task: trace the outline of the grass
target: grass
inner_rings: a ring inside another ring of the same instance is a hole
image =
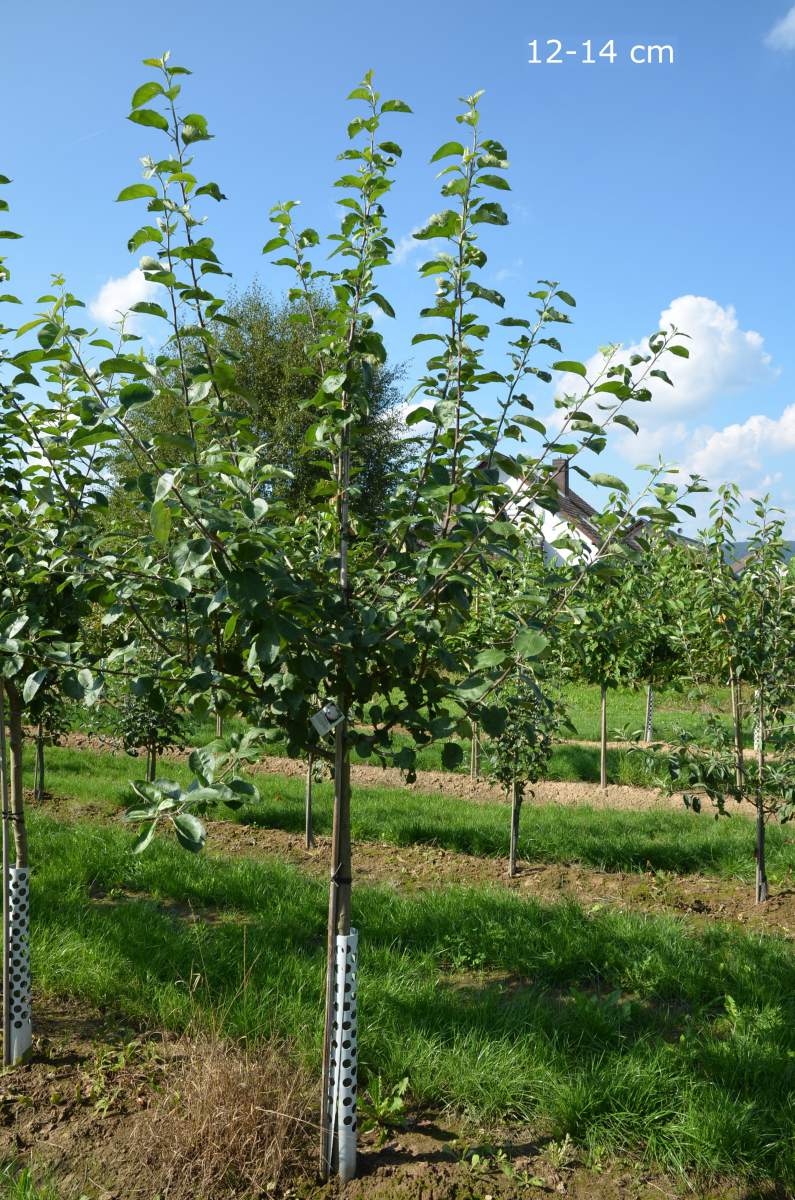
[[[527,805],[523,813],[519,849],[520,857],[537,862],[571,862],[611,871],[659,870],[682,874],[699,873],[750,880],[753,874],[753,829],[740,814],[717,822],[708,811],[700,815],[668,809],[641,812],[577,807]],[[415,844],[436,845],[462,853],[501,857],[508,856],[509,806],[501,803],[479,804],[437,793],[424,795],[407,789],[356,786],[352,814],[353,837],[359,841],[383,841],[400,846]],[[97,805],[110,814],[131,800],[128,781],[136,776],[139,762],[124,756],[53,747],[48,756],[48,787],[54,794]],[[300,833],[304,827],[302,779],[273,775],[256,776],[262,802],[234,814],[239,821]],[[787,828],[771,824],[768,831],[768,874],[774,886],[795,868],[795,840]],[[332,785],[325,783],[315,786],[314,819],[316,834],[331,833]],[[190,777],[185,765],[169,763],[162,773],[187,783]],[[29,784],[32,778],[32,758],[25,759]],[[232,817],[224,808],[218,815]]]
[[[672,741],[683,728],[696,735],[704,730],[706,712],[704,706],[688,698],[686,692],[661,687],[654,695],[654,737],[660,740]],[[562,696],[570,718],[579,738],[589,741],[599,741],[600,691],[598,687],[581,684],[570,684],[563,688]],[[617,688],[608,690],[608,731],[626,729],[637,732],[645,727],[646,689]],[[706,699],[710,709],[719,713],[726,724],[730,724],[731,704],[728,688],[710,687],[706,692]],[[745,735],[747,745],[753,745],[753,722],[747,719]]]
[[[683,728],[696,735],[704,730],[706,712],[703,706],[689,699],[685,693],[668,688],[655,692],[654,737],[660,740],[673,741]],[[571,736],[581,740],[597,742],[599,738],[600,693],[597,686],[570,684],[563,688],[562,696],[576,733]],[[645,720],[645,689],[620,688],[609,691],[608,708],[609,739],[618,730],[636,731],[643,728]],[[548,777],[554,780],[599,780],[598,751],[584,747],[557,746],[553,755]],[[610,751],[608,758],[609,777],[613,782],[642,785],[648,781],[639,759],[622,751]],[[185,714],[184,737],[190,744],[203,745],[215,738],[214,718],[197,719],[191,714]],[[441,743],[417,748],[417,769],[422,770],[442,770]],[[713,687],[705,692],[709,708],[721,713],[726,725],[730,723],[730,701],[728,689]],[[468,773],[470,757],[470,738],[456,738],[464,753],[459,772]],[[224,722],[225,734],[245,729],[245,723],[238,717],[230,716]],[[92,725],[107,732],[108,723],[100,706],[92,715]],[[395,733],[393,741],[397,749],[414,743],[407,736]],[[285,754],[285,745],[275,742],[269,744],[267,752],[276,755]],[[752,721],[748,719],[744,734],[746,746],[753,745]],[[353,762],[365,761],[354,752]]]
[[[412,1102],[438,1110],[448,1105],[480,1121],[528,1121],[555,1139],[567,1135],[593,1154],[631,1151],[670,1170],[768,1179],[795,1186],[795,963],[789,943],[716,924],[698,931],[675,919],[620,912],[585,913],[573,903],[543,905],[497,889],[456,887],[411,898],[385,888],[355,889],[353,921],[361,929],[360,1030],[362,1069],[392,1087],[408,1074]],[[273,1035],[289,1039],[298,1058],[317,1071],[320,1051],[327,888],[281,862],[194,857],[161,840],[141,859],[129,854],[129,835],[110,827],[61,824],[33,813],[33,968],[38,987],[56,995],[75,996],[141,1023],[178,1030],[200,1026],[259,1042]],[[194,923],[184,918],[191,907],[200,915]]]
[[[0,1200],[59,1200],[59,1193],[55,1184],[43,1176],[39,1178],[27,1167],[23,1167],[13,1161],[0,1166]]]

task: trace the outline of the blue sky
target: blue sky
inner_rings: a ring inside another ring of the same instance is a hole
[[[287,284],[259,255],[269,232],[267,211],[277,199],[302,199],[304,218],[322,233],[333,230],[335,161],[353,107],[343,98],[370,66],[384,94],[408,100],[415,115],[394,117],[389,130],[405,151],[388,213],[401,258],[383,285],[399,316],[382,327],[394,358],[411,361],[410,337],[431,291],[417,276],[410,232],[441,206],[429,157],[438,144],[456,135],[457,96],[483,87],[484,131],[502,140],[511,154],[510,226],[489,236],[487,282],[507,295],[506,311],[520,316],[530,307],[526,294],[537,278],[556,278],[578,298],[576,325],[566,332],[565,356],[589,359],[606,342],[633,344],[659,326],[663,314],[693,336],[691,363],[675,363],[676,391],[664,389],[640,413],[641,439],[616,441],[603,467],[623,469],[661,453],[717,479],[735,478],[749,495],[769,491],[795,524],[795,370],[792,213],[795,173],[791,134],[795,72],[795,11],[786,0],[670,0],[666,6],[567,0],[553,6],[532,0],[489,5],[468,0],[373,6],[361,20],[353,8],[324,3],[230,0],[226,3],[108,5],[94,0],[24,5],[12,0],[4,13],[4,97],[0,170],[14,178],[12,223],[26,238],[12,245],[16,290],[31,303],[58,270],[100,316],[134,290],[134,278],[102,293],[109,280],[125,280],[136,264],[125,248],[138,213],[113,201],[120,188],[139,179],[138,156],[158,147],[158,135],[125,122],[130,93],[148,75],[139,60],[167,49],[195,73],[185,86],[188,107],[206,114],[217,139],[199,148],[199,173],[218,181],[230,200],[210,213],[217,249],[241,286],[257,276],[276,289]],[[549,38],[578,51],[560,65],[527,63],[533,38],[543,54]],[[631,64],[631,46],[672,45],[674,65]],[[584,64],[586,38],[597,51],[612,38],[618,59]],[[550,396],[539,392],[539,412],[550,410]]]

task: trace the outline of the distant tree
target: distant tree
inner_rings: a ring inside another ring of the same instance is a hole
[[[535,783],[544,776],[552,754],[553,737],[560,724],[560,717],[554,701],[542,691],[535,679],[526,673],[519,673],[498,691],[498,701],[506,710],[506,720],[500,733],[489,739],[487,750],[490,776],[502,784],[512,801],[509,875],[515,877],[521,809],[527,786]]]
[[[243,291],[234,293],[225,307],[226,319],[214,332],[234,391],[235,417],[246,423],[273,468],[280,470],[267,483],[270,495],[288,503],[296,512],[308,512],[317,501],[316,488],[327,478],[308,434],[318,421],[312,403],[321,382],[316,357],[309,352],[313,337],[310,324],[297,319],[306,302],[270,296],[256,281]],[[352,482],[352,510],[372,517],[384,511],[387,497],[393,492],[412,457],[417,438],[407,438],[402,416],[403,396],[401,389],[402,367],[387,364],[373,368],[368,377],[368,410],[358,441],[361,453]],[[160,457],[176,466],[184,460],[184,438],[196,436],[197,428],[189,429],[189,414],[177,394],[166,389],[132,418],[132,424],[141,439],[157,441]],[[119,455],[117,478],[131,487],[145,464],[134,461],[127,446]],[[321,292],[311,293],[315,318],[332,304]]]

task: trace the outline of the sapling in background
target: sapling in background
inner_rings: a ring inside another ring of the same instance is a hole
[[[509,863],[509,876],[516,876],[521,809],[528,787],[544,777],[552,754],[553,739],[561,724],[560,714],[551,696],[545,693],[533,677],[526,674],[519,674],[498,691],[499,700],[506,713],[504,727],[500,733],[490,738],[487,744],[487,759],[490,776],[504,787],[512,805]]]
[[[766,861],[766,829],[768,820],[790,821],[795,815],[795,730],[792,723],[795,688],[792,648],[795,637],[795,586],[788,570],[783,515],[765,500],[753,501],[753,516],[747,555],[734,571],[726,559],[726,545],[735,543],[739,489],[727,484],[711,508],[712,523],[705,536],[707,553],[694,559],[698,602],[687,625],[681,625],[685,656],[700,676],[706,659],[722,674],[728,669],[733,686],[747,685],[753,691],[758,741],[752,758],[744,758],[736,723],[731,729],[713,713],[700,740],[683,731],[673,749],[653,745],[648,761],[657,767],[660,784],[670,793],[681,792],[687,805],[699,812],[706,797],[715,807],[717,816],[730,815],[729,801],[753,806],[755,817],[756,902],[763,903],[769,895]]]

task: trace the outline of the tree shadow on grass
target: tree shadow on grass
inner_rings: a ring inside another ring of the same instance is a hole
[[[519,855],[527,861],[577,863],[600,870],[633,872],[662,871],[683,874],[717,874],[722,869],[736,870],[737,847],[715,836],[715,829],[707,817],[667,811],[649,813],[526,805],[521,816]],[[466,855],[506,858],[509,850],[509,815],[507,806],[478,806],[452,799],[447,805],[432,796],[424,809],[420,797],[408,794],[404,801],[394,799],[382,810],[352,811],[353,837],[360,841],[384,841],[397,846],[435,846]],[[236,818],[241,823],[299,834],[305,829],[303,807],[295,802],[268,798],[261,806],[243,808]],[[314,816],[315,833],[322,836],[331,832],[330,804],[317,804]],[[751,862],[753,835],[749,825],[748,858]],[[771,843],[771,854],[775,859],[775,846]]]
[[[795,960],[784,942],[747,936],[719,925],[694,933],[675,922],[613,912],[585,913],[573,903],[546,905],[492,892],[452,888],[418,898],[402,898],[389,889],[366,888],[355,893],[354,920],[362,932],[361,979],[362,1061],[394,1083],[404,1074],[419,1077],[429,1104],[484,1105],[490,1116],[542,1116],[563,1132],[638,1145],[652,1135],[660,1146],[677,1142],[686,1112],[692,1134],[697,1107],[718,1166],[748,1161],[795,1182],[795,1160],[785,1126],[795,1095]],[[45,987],[90,1000],[147,1024],[183,1026],[197,1017],[232,1035],[290,1037],[308,1057],[317,1053],[322,996],[326,894],[323,885],[282,864],[197,859],[164,844],[143,860],[122,852],[118,834],[102,829],[71,830],[35,822],[33,848],[42,866],[33,878],[34,965]],[[133,889],[142,897],[114,907],[91,902],[97,879],[103,888]],[[229,921],[195,924],[182,916],[198,903],[228,910]]]

